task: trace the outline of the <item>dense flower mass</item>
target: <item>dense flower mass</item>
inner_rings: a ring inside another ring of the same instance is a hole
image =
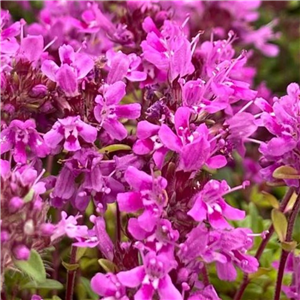
[[[65,1],[15,2],[16,7],[36,16],[31,20],[14,20],[17,15],[1,8],[1,225],[1,299],[57,299],[64,294],[65,299],[204,300],[232,299],[240,300],[249,282],[272,271],[270,258],[267,264],[259,260],[275,229],[282,247],[282,259],[272,265],[279,270],[274,300],[279,300],[281,290],[292,299],[300,299],[299,276],[299,255],[294,251],[297,245],[292,239],[293,226],[299,210],[300,150],[300,88],[296,82],[287,86],[287,95],[274,98],[263,82],[257,86],[255,61],[263,55],[273,57],[279,55],[279,45],[272,43],[280,37],[274,29],[277,21],[255,28],[253,23],[259,19],[260,1],[149,1]],[[290,188],[280,205],[264,182],[273,185],[285,185]],[[272,225],[268,231],[254,204],[264,209],[272,207]],[[280,287],[284,271],[293,272],[291,284]]]

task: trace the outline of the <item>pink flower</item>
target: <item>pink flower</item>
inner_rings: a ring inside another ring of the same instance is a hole
[[[87,124],[80,119],[80,116],[70,116],[63,119],[59,119],[53,126],[51,130],[44,135],[45,142],[50,148],[55,149],[62,140],[65,140],[64,145],[64,149],[68,151],[75,151],[81,149],[81,146],[79,140],[80,136],[84,141],[88,143],[92,143],[96,140],[97,134],[97,129]]]
[[[10,150],[13,150],[13,156],[16,162],[22,163],[26,163],[27,159],[34,156],[41,157],[45,157],[49,153],[49,149],[44,140],[39,134],[36,130],[36,125],[34,120],[28,120],[24,122],[17,120],[13,120],[10,124],[8,128],[4,129],[1,133],[0,141],[1,149],[1,154],[5,153]]]
[[[49,79],[57,83],[68,97],[75,97],[78,93],[78,81],[86,76],[92,69],[94,65],[93,61],[88,55],[76,52],[76,54],[74,50],[70,45],[64,45],[59,48],[59,56],[61,63],[60,68],[53,60],[45,60],[42,65],[41,70]]]

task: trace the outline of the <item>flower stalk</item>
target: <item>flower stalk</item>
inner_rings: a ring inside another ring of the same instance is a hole
[[[255,254],[255,258],[259,261],[263,252],[272,236],[274,232],[274,228],[273,224],[271,224],[265,237],[261,242],[261,243]],[[248,274],[244,274],[242,283],[241,284],[235,295],[234,300],[238,300],[242,299],[243,294],[245,290],[250,282],[250,280]],[[289,188],[281,202],[279,209],[282,213],[283,212],[288,204],[290,199],[294,192],[294,188]]]
[[[282,250],[282,251],[279,264],[278,274],[277,278],[275,291],[274,300],[280,300],[280,296],[282,287],[282,282],[284,274],[286,262],[289,254],[290,252],[283,249]],[[291,242],[293,241],[292,236],[295,223],[296,220],[300,210],[300,195],[298,195],[296,201],[292,210],[289,217],[287,231],[285,242]]]

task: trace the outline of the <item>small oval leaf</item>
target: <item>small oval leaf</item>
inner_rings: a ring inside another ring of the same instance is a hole
[[[286,218],[284,214],[277,209],[273,209],[271,215],[272,220],[274,228],[277,234],[280,241],[283,242],[285,241],[287,230],[288,223]]]
[[[114,145],[110,145],[100,149],[99,150],[100,153],[109,153],[119,151],[127,151],[131,150],[131,147],[127,145],[123,144],[112,144]]]
[[[37,282],[44,282],[46,279],[46,273],[44,265],[42,260],[40,256],[36,250],[32,249],[30,255],[29,259],[27,261],[21,260],[14,260],[14,262],[15,266],[25,273]]]
[[[300,174],[298,174],[297,170],[289,166],[282,166],[275,169],[275,171],[273,173],[273,177],[277,179],[300,179]]]
[[[101,267],[107,272],[111,272],[113,273],[117,271],[117,266],[112,262],[106,259],[99,259],[98,262]]]
[[[278,209],[279,207],[279,203],[275,196],[269,193],[263,191],[262,193],[263,195],[262,200],[264,200],[268,202],[272,207]]]
[[[87,248],[82,247],[78,247],[76,251],[76,260],[77,262],[82,258],[85,253],[87,249]]]
[[[293,241],[289,242],[282,242],[281,245],[282,249],[288,252],[290,252],[294,251],[297,246],[297,242],[296,241]]]
[[[79,264],[72,264],[64,262],[62,262],[62,265],[69,271],[74,271],[78,269],[79,268]]]

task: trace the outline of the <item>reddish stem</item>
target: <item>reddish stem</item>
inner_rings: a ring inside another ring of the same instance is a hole
[[[71,270],[73,271],[68,270],[67,280],[67,284],[66,295],[65,300],[73,300],[74,287],[76,275],[76,270]],[[71,246],[71,251],[70,264],[75,264],[76,262],[76,255],[77,247]]]
[[[256,253],[255,257],[258,261],[263,253],[263,252],[274,232],[274,228],[272,224],[268,229],[268,233],[265,238],[265,239],[262,240],[260,245]],[[241,300],[244,292],[246,288],[250,281],[248,274],[244,274],[243,280],[238,290],[235,295],[234,300]],[[281,202],[279,210],[284,211],[291,197],[294,192],[294,188],[289,188]]]
[[[282,282],[284,274],[285,267],[288,256],[290,252],[286,251],[282,249],[281,257],[280,259],[278,273],[275,291],[274,300],[280,300],[280,295],[282,286]],[[288,242],[292,242],[292,237],[294,225],[300,209],[300,195],[298,195],[298,196],[295,203],[289,218],[288,223],[287,232],[285,241]]]

